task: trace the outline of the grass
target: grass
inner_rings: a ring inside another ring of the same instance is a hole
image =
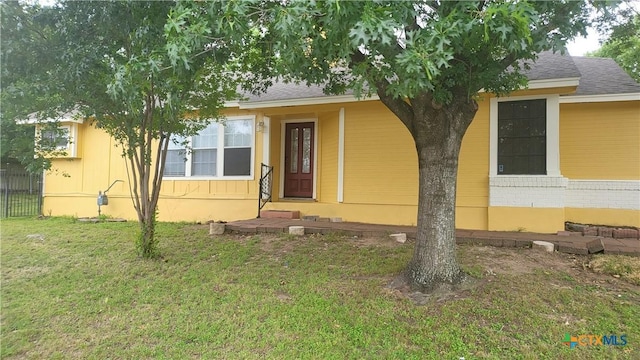
[[[615,277],[622,278],[629,282],[640,286],[640,258],[636,257],[607,255],[596,255],[589,263],[590,268],[597,272],[614,276]]]
[[[131,358],[318,359],[368,358],[445,359],[623,359],[640,357],[640,287],[610,276],[594,273],[580,265],[590,259],[534,252],[530,250],[461,246],[458,253],[464,268],[479,279],[476,286],[446,299],[434,298],[419,307],[406,296],[384,287],[411,257],[411,244],[399,245],[384,239],[357,239],[334,236],[308,236],[302,238],[262,234],[245,236],[233,235],[210,237],[205,225],[159,223],[158,232],[163,260],[147,261],[135,257],[134,244],[136,223],[83,223],[67,218],[52,218],[44,220],[12,219],[2,221],[1,359]],[[562,344],[564,334],[627,334],[627,346],[580,346],[573,350]]]

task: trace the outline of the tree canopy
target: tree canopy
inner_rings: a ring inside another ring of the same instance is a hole
[[[52,7],[15,3],[3,3],[3,11],[10,8],[13,14],[10,32],[3,33],[3,41],[10,45],[6,54],[11,75],[3,80],[3,91],[6,86],[11,113],[3,114],[3,118],[23,118],[34,111],[42,119],[68,112],[86,119],[105,131],[115,139],[127,161],[133,205],[141,225],[141,236],[138,242],[139,254],[145,257],[155,257],[154,225],[167,148],[171,140],[194,134],[219,116],[225,101],[237,98],[237,84],[245,79],[232,75],[242,55],[225,44],[225,36],[201,24],[189,24],[187,19],[197,14],[182,11],[171,24],[166,21],[173,12],[174,2],[138,1],[59,1]],[[167,42],[166,34],[171,34],[176,27],[200,35],[187,43]],[[187,61],[179,62],[171,54],[187,47]]]
[[[39,109],[46,107],[53,101],[47,96],[42,96],[42,91],[49,86],[49,78],[40,70],[52,65],[49,54],[53,51],[48,45],[54,26],[49,9],[35,5],[31,7],[25,7],[17,2],[2,2],[0,6],[0,54],[1,62],[0,101],[1,141],[0,148],[2,161],[17,160],[26,165],[32,171],[40,171],[49,165],[45,158],[39,157],[34,158],[34,140],[35,130],[33,125],[18,125],[15,120],[24,118],[24,108]],[[41,146],[42,152],[49,152],[54,150],[47,146]]]
[[[613,26],[609,38],[602,44],[601,48],[590,54],[593,56],[613,58],[631,77],[640,83],[640,14],[637,10],[631,9],[627,9],[621,15],[624,20],[620,23]]]
[[[324,1],[290,1],[284,2],[240,1],[216,2],[215,6],[222,9],[224,17],[202,17],[212,28],[235,27],[239,32],[257,31],[263,39],[256,44],[273,57],[274,72],[284,79],[322,85],[327,93],[339,94],[350,88],[358,95],[374,93],[394,113],[410,132],[416,144],[420,182],[419,186],[417,239],[414,254],[402,277],[414,288],[428,290],[444,285],[457,284],[465,278],[455,259],[455,205],[458,157],[463,137],[478,108],[477,97],[481,90],[497,94],[505,94],[525,86],[527,80],[522,70],[544,50],[563,51],[567,41],[578,34],[586,34],[591,3],[586,1],[351,1],[328,0]],[[183,9],[198,9],[202,14],[213,5],[206,3],[187,3]]]

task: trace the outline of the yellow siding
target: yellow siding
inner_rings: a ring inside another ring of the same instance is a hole
[[[457,199],[457,204],[458,208],[463,207],[482,208],[486,209],[488,205],[489,187],[489,181],[488,177],[489,169],[489,98],[478,100],[479,108],[473,121],[466,133],[463,140],[459,161]],[[467,217],[458,215],[460,221]]]
[[[625,102],[593,103],[561,104],[560,138],[561,173],[571,179],[635,180],[640,180],[640,101],[627,101]]]
[[[78,159],[54,159],[52,163],[54,170],[47,173],[45,181],[45,195],[43,209],[44,214],[81,216],[97,216],[97,206],[96,202],[98,191],[105,190],[114,180],[123,180],[109,190],[109,205],[102,207],[103,214],[135,220],[136,215],[129,197],[129,179],[127,175],[125,159],[121,157],[121,150],[105,132],[88,124],[80,124],[78,131]],[[234,220],[256,216],[257,212],[258,186],[263,147],[262,133],[255,132],[255,159],[252,180],[167,180],[163,181],[159,206],[159,220],[166,221],[201,220],[213,219],[220,220]],[[230,116],[249,114],[245,111],[231,111],[226,114]],[[256,117],[256,122],[262,121],[262,117],[259,113]]]
[[[347,221],[416,225],[418,192],[417,158],[413,141],[407,129],[382,103],[374,101],[338,104],[272,108],[257,112],[230,110],[228,116],[255,114],[257,123],[265,116],[269,116],[270,165],[274,165],[273,200],[265,209],[299,210],[304,215],[317,215],[325,217],[341,217]],[[489,207],[489,101],[479,100],[479,110],[464,139],[461,151],[458,178],[456,227],[467,229],[554,232],[563,228],[564,221],[640,226],[640,211],[600,209]],[[561,104],[560,129],[561,173],[572,179],[640,180],[640,102]],[[129,181],[121,151],[105,133],[87,124],[78,125],[78,159],[54,159],[55,171],[47,175],[43,212],[58,215],[93,216],[97,214],[96,195],[116,180],[124,180],[109,191],[109,205],[102,208],[104,214],[131,219],[136,218],[129,195]],[[169,180],[163,182],[158,218],[163,221],[179,221],[234,220],[251,218],[257,215],[258,185],[263,149],[263,133],[255,132],[254,176],[252,180]],[[311,201],[286,201],[279,199],[282,151],[282,128],[285,121],[306,120],[317,119],[316,199]],[[345,110],[344,203],[337,203],[338,185],[338,137],[340,108]]]
[[[392,224],[415,225],[417,216],[415,206],[407,205],[392,205],[394,206],[375,204],[351,204],[325,203],[284,201],[280,202],[269,203],[265,208],[271,210],[299,210],[301,216],[310,215],[315,215],[323,217],[340,217],[343,221],[387,224]]]
[[[566,221],[587,224],[619,226],[631,226],[640,227],[640,211],[636,210],[612,209],[596,209],[574,208],[566,208],[565,211]]]
[[[339,111],[334,111],[325,113],[319,114],[318,123],[318,142],[317,147],[319,152],[318,161],[318,201],[325,203],[337,203],[338,163],[338,133]]]
[[[344,109],[346,114],[345,125],[344,196],[344,203],[363,204],[383,204],[416,205],[418,192],[417,157],[413,140],[409,132],[400,121],[381,102],[352,103]]]
[[[344,204],[337,206],[324,206],[315,202],[276,202],[268,206],[274,209],[299,209],[303,214],[342,218],[351,221],[377,221],[389,223],[408,224],[415,223],[417,207],[417,157],[411,136],[402,123],[380,102],[367,102],[331,105],[299,107],[284,116],[281,108],[265,110],[265,114],[271,117],[271,161],[275,166],[274,195],[278,195],[280,179],[281,124],[283,120],[313,118],[318,118],[318,202],[323,203],[335,203],[337,198],[338,117],[340,106],[345,108]],[[457,227],[485,229],[487,225],[489,143],[489,101],[481,101],[478,114],[466,134],[461,154],[461,165],[459,175]],[[282,201],[276,197],[275,201]]]
[[[503,231],[519,231],[545,233],[555,233],[559,230],[564,229],[564,208],[533,208],[511,207],[488,207],[488,230]]]

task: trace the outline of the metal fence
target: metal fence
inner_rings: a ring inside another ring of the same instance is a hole
[[[40,215],[42,206],[42,187],[43,181],[42,174],[32,174],[23,169],[9,168],[0,170],[0,217],[11,217]]]

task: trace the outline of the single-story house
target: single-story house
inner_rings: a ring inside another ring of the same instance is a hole
[[[225,125],[213,123],[190,141],[191,153],[174,146],[169,150],[159,205],[159,221],[177,221],[236,220],[256,217],[260,195],[261,162],[273,167],[272,198],[264,210],[298,210],[301,214],[341,218],[345,221],[411,225],[416,223],[418,182],[417,158],[412,138],[404,126],[377,98],[357,99],[351,94],[336,96],[325,95],[319,87],[278,83],[262,95],[227,105]],[[544,53],[528,72],[529,86],[504,98],[483,92],[479,100],[479,110],[463,141],[458,179],[456,227],[466,229],[553,232],[563,229],[566,222],[640,227],[640,86],[611,59],[583,57]],[[105,132],[79,119],[68,118],[62,122],[72,140],[66,143],[68,156],[52,160],[55,170],[45,176],[43,213],[56,215],[95,216],[97,195],[116,180],[122,180],[109,189],[109,205],[101,208],[104,215],[136,219],[130,196],[125,163],[114,141]]]

